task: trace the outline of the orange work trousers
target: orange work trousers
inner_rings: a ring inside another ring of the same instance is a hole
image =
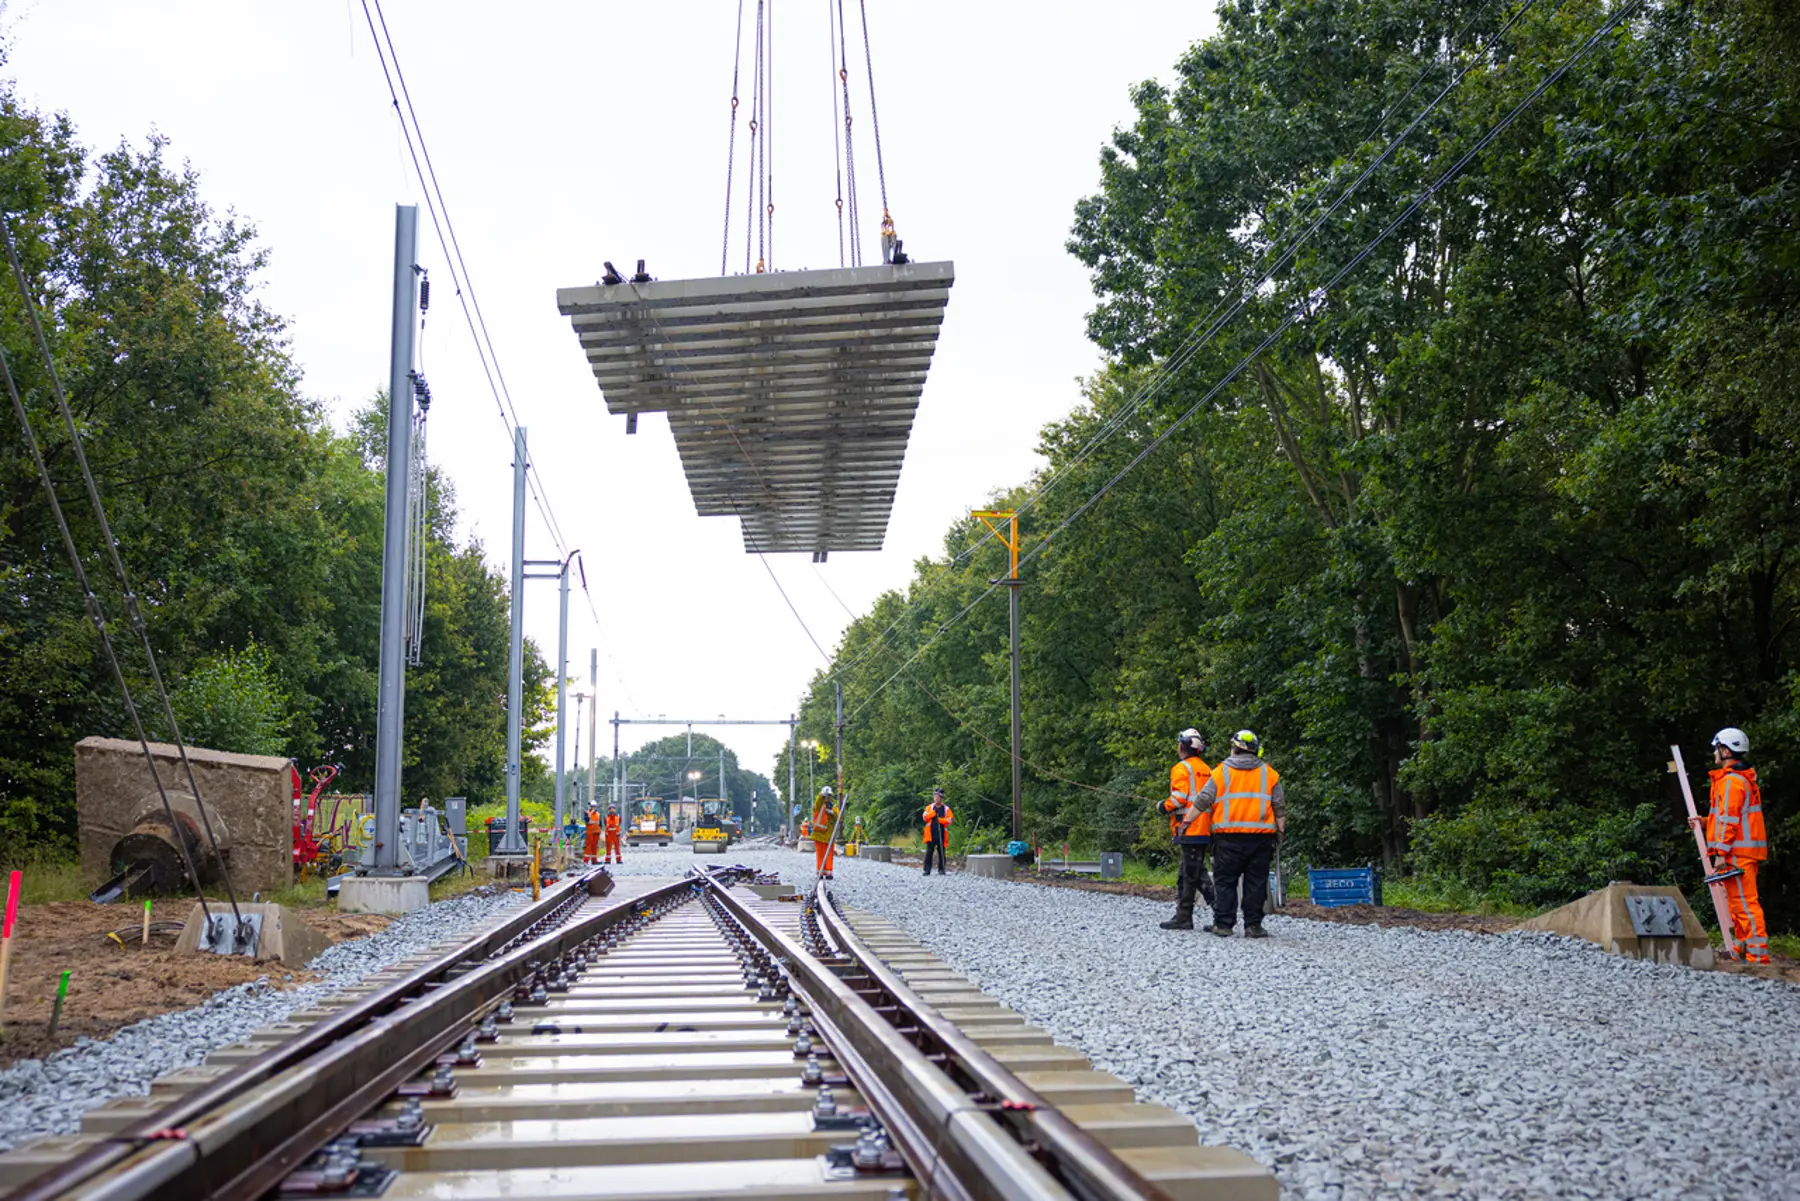
[[[835,848],[833,842],[815,842],[815,869],[817,873],[829,872],[832,868]]]
[[[592,864],[598,861],[598,851],[600,836],[599,828],[589,828],[585,836],[583,864]]]
[[[1760,864],[1756,862],[1738,862],[1731,865],[1742,870],[1742,875],[1724,882],[1734,937],[1745,960],[1750,963],[1770,963],[1768,933],[1758,893],[1756,877]]]
[[[622,863],[623,859],[621,837],[617,832],[606,834],[606,862],[615,862]]]

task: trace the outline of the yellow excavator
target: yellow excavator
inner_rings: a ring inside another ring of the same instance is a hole
[[[673,839],[667,822],[665,803],[662,798],[646,797],[634,802],[631,820],[626,835],[627,845],[638,846],[654,843],[661,846],[668,846]]]

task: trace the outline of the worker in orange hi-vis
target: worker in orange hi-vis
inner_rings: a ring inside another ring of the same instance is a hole
[[[609,806],[604,825],[605,847],[605,862],[610,863],[616,862],[622,864],[623,859],[621,830],[622,824],[615,806]]]
[[[924,875],[928,877],[931,873],[932,861],[935,854],[940,877],[946,874],[945,861],[949,832],[954,820],[953,812],[946,802],[944,788],[938,787],[933,790],[933,798],[922,812],[923,829]]]
[[[590,807],[587,813],[586,820],[583,864],[593,864],[597,862],[602,828],[599,814],[596,808]]]
[[[1212,805],[1200,803],[1199,796],[1213,772],[1202,757],[1206,742],[1196,728],[1187,728],[1178,735],[1178,761],[1171,769],[1170,796],[1160,804],[1160,811],[1168,817],[1179,860],[1177,891],[1177,908],[1174,917],[1160,924],[1163,929],[1192,930],[1196,893],[1203,897],[1209,909],[1214,907],[1215,897],[1212,881],[1206,870],[1205,861],[1212,829]]]
[[[830,878],[833,864],[836,824],[842,807],[828,784],[822,788],[816,800],[810,823],[811,837],[815,846],[815,872],[825,878]]]
[[[1770,962],[1768,932],[1757,889],[1757,870],[1767,858],[1767,844],[1760,789],[1754,768],[1748,763],[1749,743],[1746,733],[1736,728],[1725,728],[1715,736],[1712,745],[1716,767],[1710,772],[1711,786],[1704,833],[1715,874],[1730,874],[1723,882],[1735,940],[1746,962],[1766,964]],[[1691,819],[1697,826],[1701,818]]]

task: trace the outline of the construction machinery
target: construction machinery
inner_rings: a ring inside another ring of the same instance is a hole
[[[719,799],[701,800],[699,807],[700,811],[692,830],[691,841],[694,853],[723,853],[732,842],[731,818],[726,811],[726,802]]]
[[[626,836],[627,845],[634,846],[653,844],[666,847],[673,840],[666,814],[666,806],[664,800],[658,797],[643,797],[633,803],[632,814]]]

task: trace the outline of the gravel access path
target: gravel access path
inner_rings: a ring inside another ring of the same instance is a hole
[[[895,921],[987,991],[1154,1099],[1194,1117],[1205,1141],[1229,1144],[1276,1168],[1286,1201],[1367,1198],[1800,1198],[1800,989],[1783,982],[1623,960],[1575,940],[1536,934],[1430,933],[1269,917],[1265,942],[1157,929],[1171,907],[1142,899],[987,880],[963,874],[923,879],[917,869],[839,858],[834,889],[842,900]],[[811,854],[736,848],[702,862],[750,862],[804,886],[811,881]],[[624,872],[676,876],[697,858],[685,847],[629,853]]]
[[[322,979],[289,989],[276,988],[264,980],[231,987],[192,1009],[163,1014],[124,1028],[107,1040],[83,1040],[42,1060],[23,1060],[0,1072],[0,1151],[39,1135],[77,1133],[82,1113],[115,1097],[147,1095],[151,1082],[167,1073],[201,1062],[211,1050],[234,1043],[379,971],[446,938],[498,919],[502,911],[520,903],[521,894],[453,897],[398,920],[379,933],[335,944],[306,966]]]

